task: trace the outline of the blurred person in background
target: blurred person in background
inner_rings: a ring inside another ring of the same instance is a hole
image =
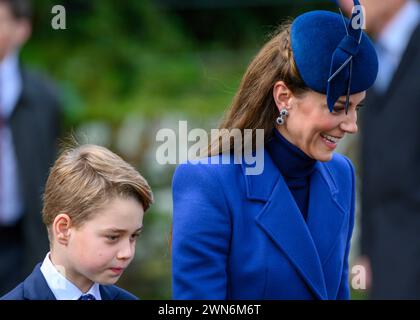
[[[56,154],[56,139],[59,133],[60,112],[56,90],[49,80],[24,68],[19,61],[19,51],[31,35],[31,4],[29,0],[0,0],[0,295],[15,287],[31,269],[34,264],[41,259],[48,247],[48,242],[41,217],[41,195],[48,173]]]
[[[420,130],[419,119],[416,115],[420,106],[420,3],[414,0],[361,0],[361,4],[365,7],[367,31],[374,37],[379,61],[379,71],[377,80],[367,95],[365,112],[361,116],[361,147],[362,193],[361,234],[361,257],[358,262],[366,267],[368,288],[372,299],[420,299]],[[342,0],[342,5],[352,6],[352,0]]]

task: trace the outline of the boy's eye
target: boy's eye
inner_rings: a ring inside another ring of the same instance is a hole
[[[131,236],[131,237],[133,241],[138,239],[140,235],[140,233],[136,233]]]
[[[112,235],[107,235],[106,238],[111,241],[114,241],[118,239],[119,237],[120,236]]]

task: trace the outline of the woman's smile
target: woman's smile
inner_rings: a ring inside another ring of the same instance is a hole
[[[329,149],[334,150],[337,146],[339,142],[342,137],[338,137],[330,135],[323,133],[320,134],[320,135],[323,142]]]

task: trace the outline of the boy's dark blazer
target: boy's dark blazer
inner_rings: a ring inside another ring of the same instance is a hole
[[[40,269],[41,264],[37,264],[33,271],[26,279],[10,292],[0,298],[0,300],[57,300],[49,287]],[[102,300],[138,300],[138,298],[130,293],[114,285],[99,285]]]

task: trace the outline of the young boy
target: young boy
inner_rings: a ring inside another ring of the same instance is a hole
[[[113,285],[117,281],[134,257],[136,240],[143,227],[142,223],[144,213],[149,207],[153,200],[152,192],[146,180],[131,166],[118,156],[105,148],[93,145],[83,145],[63,152],[52,168],[45,187],[43,214],[43,220],[47,228],[50,241],[50,251],[46,256],[42,264],[38,264],[32,273],[17,287],[1,299],[8,300],[115,300],[137,299],[135,296]]]

